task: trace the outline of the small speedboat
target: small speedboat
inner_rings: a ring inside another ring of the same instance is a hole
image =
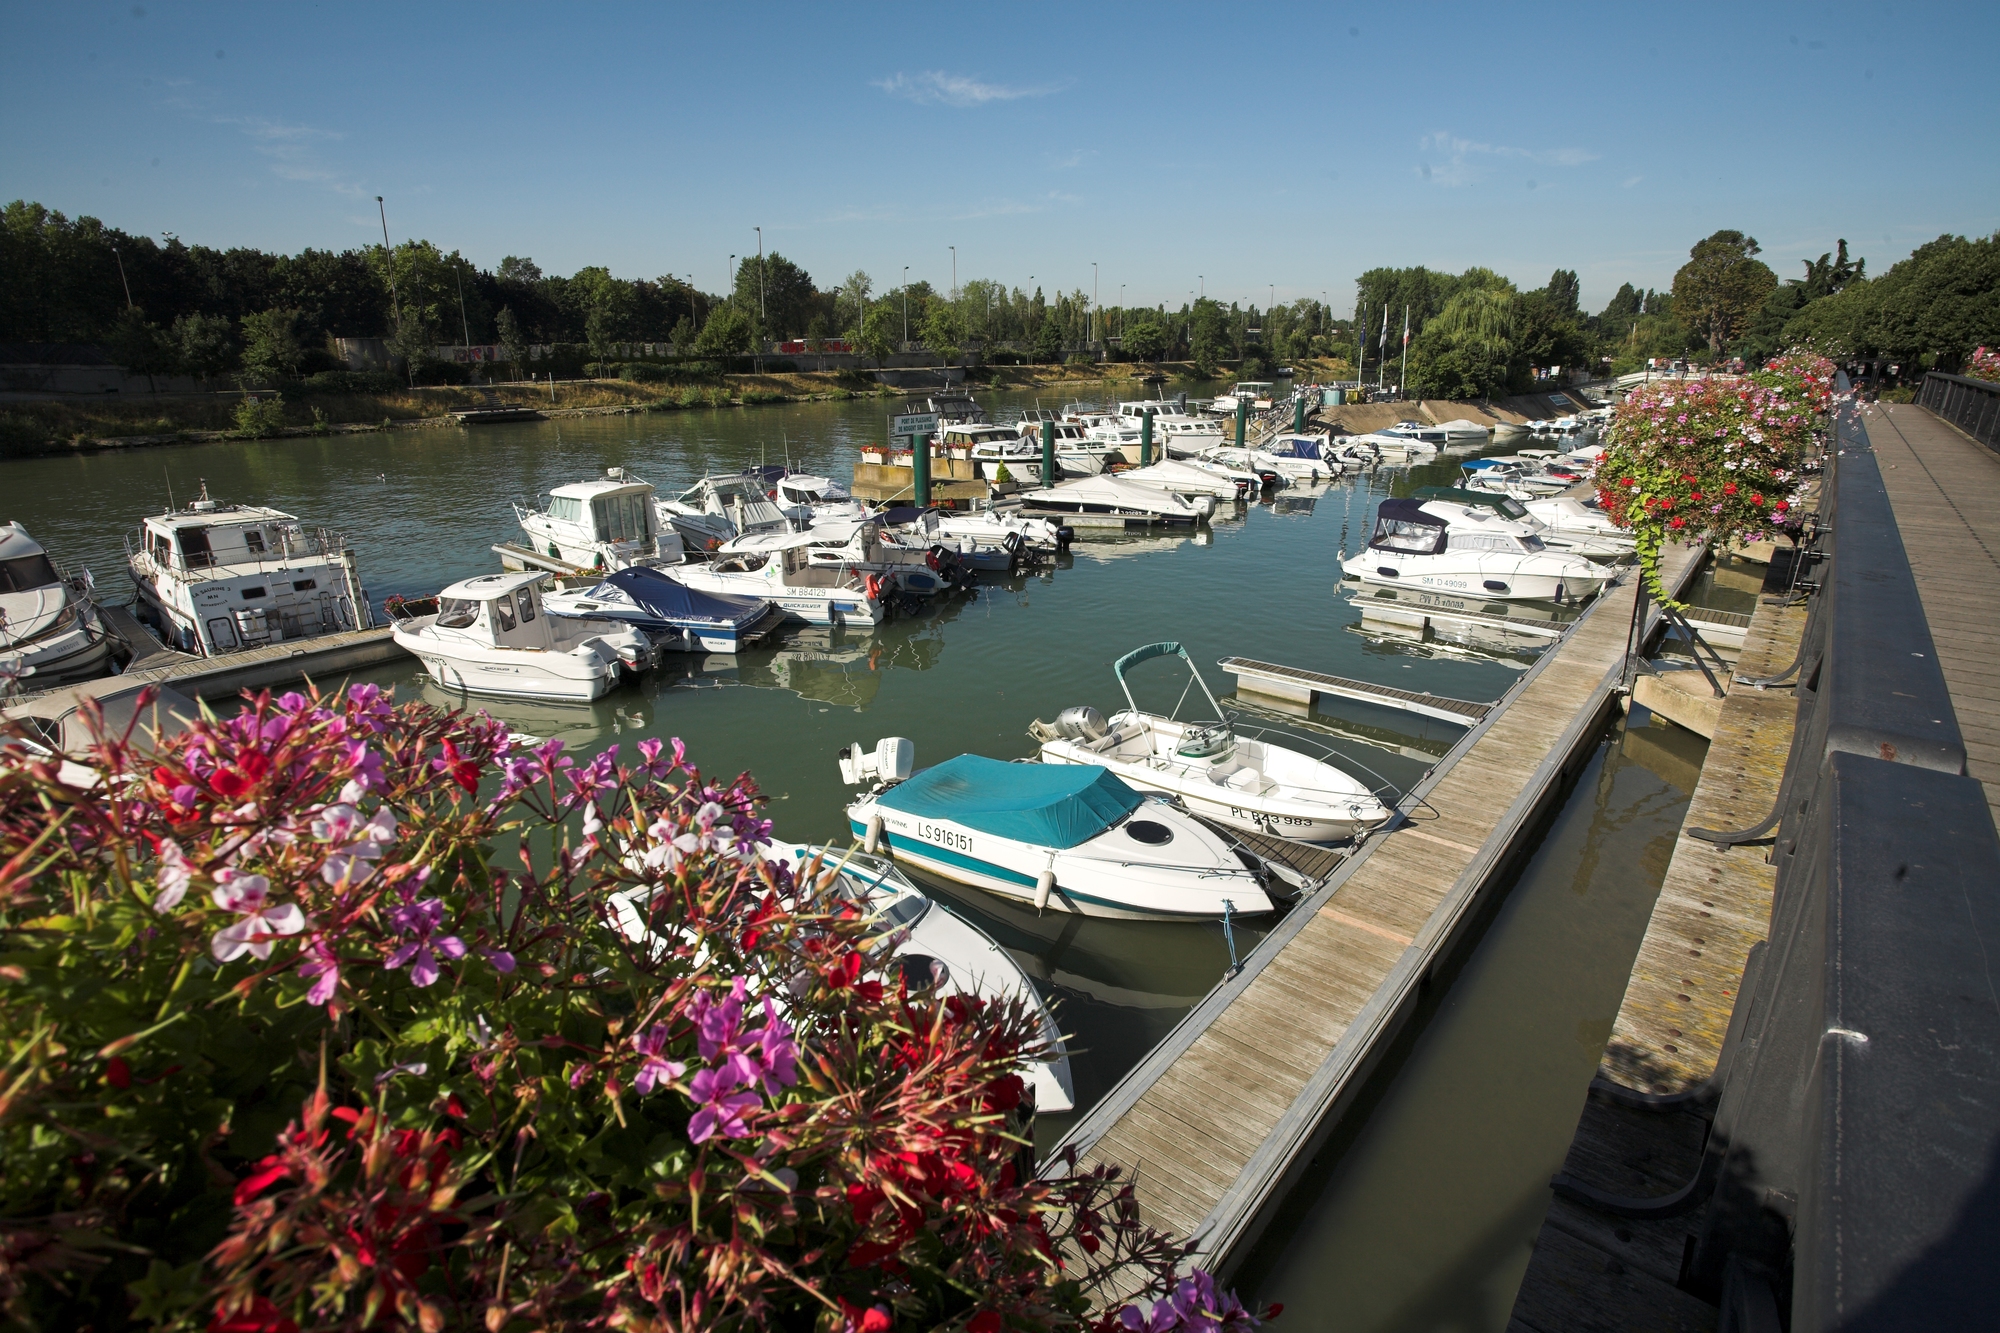
[[[769,496],[765,478],[759,473],[705,477],[677,496],[654,500],[660,521],[681,535],[687,548],[704,553],[714,552],[723,544],[743,534],[789,531],[790,521]]]
[[[1026,492],[1021,498],[1030,513],[1061,519],[1076,525],[1109,526],[1194,525],[1212,515],[1215,501],[1209,496],[1191,502],[1176,495],[1132,483],[1111,475],[1098,475]]]
[[[652,666],[656,651],[645,633],[617,620],[556,617],[546,614],[541,599],[542,571],[485,575],[451,584],[438,595],[434,612],[406,602],[391,609],[394,641],[423,662],[432,679],[445,688],[478,694],[577,702],[595,700],[615,688],[623,674],[636,675]]]
[[[1319,458],[1304,459],[1274,454],[1261,448],[1220,445],[1203,450],[1201,460],[1256,474],[1267,485],[1286,485],[1308,483],[1326,478],[1329,474],[1327,463]]]
[[[1458,488],[1427,486],[1417,488],[1412,497],[1424,503],[1429,513],[1445,515],[1455,531],[1505,531],[1536,536],[1548,547],[1597,559],[1616,558],[1632,553],[1635,544],[1630,533],[1620,533],[1600,511],[1591,511],[1576,501],[1564,498],[1524,501],[1502,494]],[[1571,506],[1587,517],[1571,519],[1567,509],[1548,510],[1566,521],[1561,526],[1548,522],[1536,506]],[[1592,529],[1587,516],[1594,514],[1603,521],[1603,529]]]
[[[1375,527],[1366,547],[1341,565],[1350,579],[1393,586],[1417,586],[1485,598],[1562,600],[1594,594],[1611,577],[1608,570],[1577,555],[1551,551],[1534,534],[1515,531],[1452,531],[1452,512],[1432,512],[1430,503],[1413,498],[1388,498],[1380,503]]]
[[[33,691],[103,675],[109,665],[114,639],[92,601],[89,575],[66,577],[53,566],[44,549],[19,522],[0,525],[0,682]]]
[[[1117,474],[1119,480],[1160,490],[1191,500],[1199,496],[1209,496],[1219,501],[1231,503],[1243,499],[1258,487],[1252,474],[1242,473],[1233,476],[1203,468],[1187,462],[1169,459],[1154,463],[1146,467],[1124,470]]]
[[[864,520],[872,515],[865,503],[854,498],[842,484],[831,478],[816,475],[788,473],[777,481],[775,501],[788,518],[797,526],[808,527],[817,522]]]
[[[529,550],[572,566],[615,570],[637,565],[677,563],[685,557],[680,534],[663,527],[655,505],[653,486],[619,468],[610,468],[603,479],[557,486],[549,492],[547,506],[513,505]]]
[[[1162,642],[1139,648],[1119,659],[1112,668],[1129,707],[1107,719],[1089,706],[1066,708],[1053,724],[1034,722],[1030,734],[1041,743],[1040,759],[1046,764],[1100,765],[1136,789],[1161,792],[1178,799],[1187,810],[1219,823],[1307,842],[1340,842],[1384,822],[1394,813],[1364,783],[1330,763],[1269,742],[1238,736],[1180,643]],[[1184,661],[1214,711],[1214,722],[1191,722],[1141,711],[1131,697],[1126,670],[1154,657],[1177,655]]]
[[[1162,798],[1148,798],[1101,766],[1010,763],[968,753],[912,775],[913,744],[893,737],[864,753],[858,745],[842,749],[842,775],[852,786],[873,782],[872,789],[847,807],[850,826],[867,846],[947,879],[1046,909],[1098,917],[1144,920],[1209,920],[1270,912],[1274,906],[1259,879],[1216,832]]]
[[[1437,430],[1442,431],[1448,444],[1478,444],[1486,441],[1494,435],[1494,428],[1466,419],[1455,419],[1438,424]]]
[[[773,842],[762,854],[766,859],[788,864],[796,877],[836,899],[835,906],[858,906],[880,921],[884,929],[878,949],[885,950],[912,988],[935,987],[943,994],[960,994],[1003,1003],[1017,999],[1040,1020],[1041,1048],[1024,1058],[1022,1071],[1033,1087],[1037,1112],[1064,1112],[1074,1109],[1075,1093],[1067,1050],[1052,1014],[1018,963],[987,934],[939,901],[924,894],[889,858],[840,848]]]
[[[619,621],[641,630],[661,649],[733,653],[774,633],[785,620],[784,613],[764,599],[700,592],[651,568],[631,568],[615,571],[591,586],[543,593],[542,601],[549,615],[574,619]]]

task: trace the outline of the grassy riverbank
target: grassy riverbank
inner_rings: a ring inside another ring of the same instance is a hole
[[[711,383],[680,385],[641,384],[619,380],[582,380],[545,384],[504,384],[479,388],[434,386],[375,393],[291,392],[266,408],[261,422],[246,433],[238,416],[246,397],[238,392],[22,399],[0,403],[0,455],[29,455],[76,449],[142,446],[186,441],[316,434],[454,424],[451,412],[497,405],[527,407],[553,414],[711,409],[855,397],[905,398],[923,391],[880,385],[866,372],[795,371],[757,375],[727,375]],[[968,388],[1023,390],[1045,388],[1076,396],[1147,396],[1198,383],[1190,364],[1117,364],[983,367],[974,369]],[[1347,367],[1309,364],[1296,367],[1303,378],[1329,377]],[[1168,376],[1165,386],[1143,386],[1140,377],[1156,373]]]

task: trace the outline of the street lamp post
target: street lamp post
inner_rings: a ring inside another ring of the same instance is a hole
[[[117,246],[111,246],[120,273],[122,285],[127,299],[128,311],[135,308],[130,291],[128,279],[122,265],[122,256]]]
[[[1093,261],[1093,300],[1091,316],[1092,343],[1094,347],[1098,340],[1099,329],[1097,323],[1099,316],[1098,262]]]
[[[765,299],[764,266],[763,249],[761,233],[761,225],[753,228],[757,233],[759,245],[759,278],[760,310],[760,322],[768,322],[768,314]]]
[[[729,257],[728,280],[730,295],[730,302],[733,310],[737,306],[734,279],[734,263],[736,256],[732,253]]]
[[[1198,275],[1199,287],[1199,299],[1205,299],[1205,275]]]
[[[958,295],[958,285],[956,279],[956,249],[953,245],[948,247],[951,253],[952,289],[952,297],[955,302]]]
[[[904,345],[908,343],[908,295],[907,274],[910,266],[905,265],[903,269],[902,292]]]

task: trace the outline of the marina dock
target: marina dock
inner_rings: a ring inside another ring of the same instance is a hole
[[[79,693],[95,694],[143,683],[164,685],[201,700],[233,699],[243,691],[273,687],[308,678],[323,686],[334,684],[346,672],[407,656],[388,625],[291,641],[210,657],[199,657],[163,647],[123,606],[107,605],[98,608],[115,634],[126,643],[133,657],[123,673],[75,687]]]
[[[1438,720],[1470,726],[1484,719],[1498,705],[1404,690],[1307,670],[1236,657],[1221,658],[1217,665],[1237,678],[1239,691],[1260,694],[1310,706],[1319,696],[1334,696],[1383,705]]]
[[[1074,1148],[1083,1162],[1116,1163],[1133,1178],[1143,1212],[1155,1224],[1194,1243],[1194,1262],[1226,1276],[1258,1237],[1274,1205],[1336,1123],[1410,1012],[1428,976],[1464,939],[1486,892],[1505,877],[1549,803],[1588,755],[1621,685],[1636,590],[1630,577],[1606,590],[1499,703],[1425,702],[1471,729],[1398,806],[1402,819],[1369,839],[1283,917],[1234,975],[1213,991],[1072,1129],[1058,1150]],[[1686,585],[1704,552],[1677,546],[1666,553],[1662,571],[1669,590]],[[1362,685],[1335,677],[1302,680],[1256,663],[1252,669],[1291,688]]]

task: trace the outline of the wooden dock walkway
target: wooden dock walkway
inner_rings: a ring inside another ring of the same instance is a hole
[[[1921,406],[1878,404],[1864,417],[1952,699],[1966,752],[1968,774],[1981,781],[2000,825],[2000,457]]]
[[[1776,802],[1793,734],[1796,702],[1792,688],[1759,689],[1737,683],[1721,703],[1716,728],[1598,1070],[1598,1079],[1646,1093],[1684,1093],[1701,1086],[1715,1070],[1751,947],[1767,936],[1776,871],[1766,860],[1769,840],[1728,849],[1688,836],[1687,828],[1736,829],[1756,825]],[[1549,1204],[1513,1309],[1509,1333],[1556,1333],[1591,1328],[1707,1333],[1716,1326],[1716,1309],[1677,1287],[1689,1236],[1699,1229],[1699,1214],[1659,1220],[1616,1219],[1557,1195]],[[1687,1183],[1699,1161],[1710,1109],[1699,1102],[1668,1110],[1636,1109],[1594,1095],[1586,1099],[1563,1171],[1598,1188],[1631,1197],[1663,1197]],[[1750,619],[1736,673],[1757,678],[1783,671],[1795,658],[1808,615],[1804,605],[1781,606],[1775,576]]]
[[[1637,581],[1629,578],[1604,594],[1403,801],[1409,820],[1373,837],[1273,928],[1236,975],[1214,991],[1074,1127],[1062,1146],[1076,1148],[1083,1162],[1112,1162],[1128,1170],[1148,1221],[1195,1242],[1195,1262],[1226,1275],[1258,1236],[1272,1205],[1311,1156],[1409,1013],[1429,971],[1459,943],[1483,890],[1501,878],[1548,799],[1587,756],[1619,686]],[[1700,548],[1676,547],[1667,551],[1663,572],[1669,589],[1683,587],[1701,557]]]

